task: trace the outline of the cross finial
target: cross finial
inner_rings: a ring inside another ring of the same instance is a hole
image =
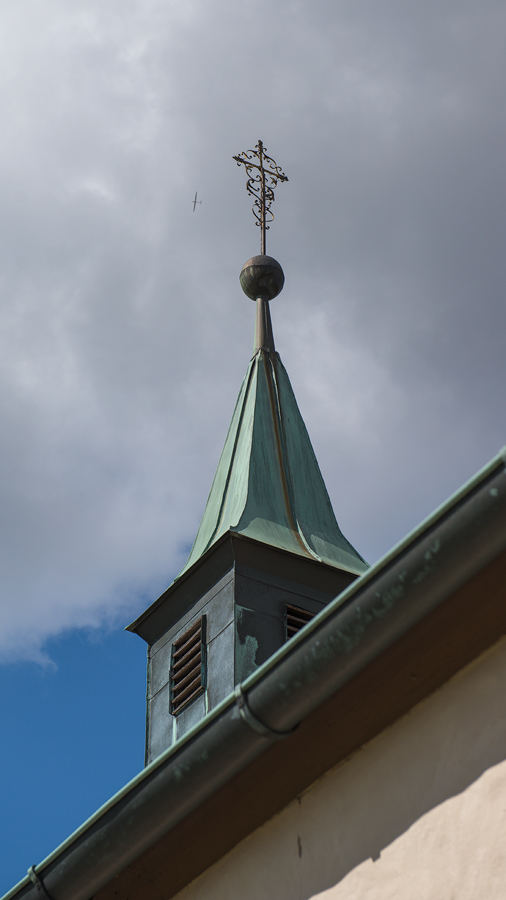
[[[247,177],[247,190],[250,195],[255,198],[252,209],[256,220],[256,225],[261,228],[261,255],[266,255],[266,232],[274,218],[273,214],[270,208],[274,200],[274,189],[279,181],[288,181],[287,177],[273,159],[266,154],[264,144],[259,140],[254,150],[249,150],[233,157],[238,166],[245,165]],[[258,162],[253,161],[256,158]]]

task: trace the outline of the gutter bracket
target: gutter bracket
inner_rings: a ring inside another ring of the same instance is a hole
[[[26,871],[30,879],[36,887],[38,892],[45,896],[46,900],[53,900],[53,899],[45,887],[42,878],[39,877],[35,871],[35,866],[33,865]]]
[[[247,697],[243,690],[242,686],[239,682],[234,691],[236,705],[237,705],[241,717],[248,726],[254,731],[273,740],[281,740],[291,735],[299,727],[298,723],[294,728],[284,732],[274,730],[260,721],[252,711],[248,704]]]

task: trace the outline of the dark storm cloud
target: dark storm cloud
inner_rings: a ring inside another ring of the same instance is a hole
[[[4,5],[3,79],[4,138],[0,150],[1,408],[2,416],[2,645],[6,658],[42,658],[45,637],[73,627],[124,621],[145,605],[177,573],[193,540],[251,348],[254,310],[238,289],[237,271],[259,247],[243,179],[230,157],[262,138],[291,181],[279,186],[267,248],[285,267],[286,288],[272,309],[276,336],[344,532],[370,561],[383,552],[498,450],[505,437],[503,405],[505,308],[504,39],[506,12],[499,2],[282,2],[112,2],[38,3]],[[204,203],[192,214],[191,200],[197,188]]]

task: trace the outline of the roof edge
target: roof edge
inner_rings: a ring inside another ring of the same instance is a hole
[[[248,544],[259,549],[274,553],[291,561],[296,565],[317,567],[323,571],[333,572],[336,576],[340,573],[355,578],[360,576],[352,569],[346,566],[317,559],[312,555],[305,556],[282,547],[278,547],[237,531],[231,528],[226,531],[207,549],[203,555],[195,560],[190,567],[174,580],[165,591],[144,610],[133,622],[126,626],[125,630],[138,635],[151,645],[146,624],[172,596],[181,591],[190,592],[190,584],[198,575],[199,571],[206,566],[210,568],[209,577],[202,580],[201,590],[208,590],[226,571],[227,562],[223,559],[222,565],[218,564],[213,566],[210,560],[214,557],[216,562],[218,555],[225,557],[226,553],[224,547],[230,539]],[[229,565],[233,565],[235,554],[233,550],[229,558]]]
[[[454,591],[506,550],[506,448],[310,622],[303,630],[244,682],[239,696],[233,694],[121,790],[35,869],[48,892],[60,900],[86,900],[267,748],[282,733],[288,734],[300,721],[445,600]],[[39,893],[35,884],[26,876],[2,900],[37,900]],[[263,732],[250,728],[243,704],[257,722],[263,723]]]

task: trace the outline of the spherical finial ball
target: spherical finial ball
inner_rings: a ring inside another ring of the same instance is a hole
[[[249,259],[243,266],[239,277],[242,289],[250,299],[255,300],[261,296],[268,300],[274,299],[282,290],[284,283],[284,274],[282,268],[276,260],[266,255],[260,255]]]

